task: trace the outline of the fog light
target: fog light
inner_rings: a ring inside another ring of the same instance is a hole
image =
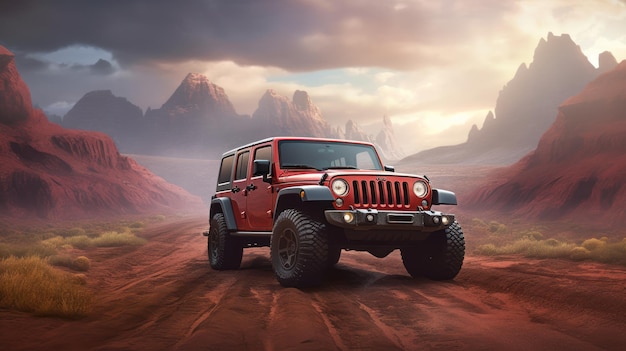
[[[352,213],[348,212],[346,213],[344,213],[343,217],[345,222],[348,223],[349,223],[353,222],[354,218],[354,215]]]
[[[439,224],[440,220],[441,219],[437,216],[433,217],[433,223],[435,224]]]
[[[422,199],[422,207],[428,207],[428,201],[424,199],[423,201]]]
[[[443,225],[447,225],[449,222],[449,218],[447,216],[443,216],[442,219],[442,223]]]
[[[373,222],[374,220],[374,215],[370,214],[366,215],[366,220],[369,222]]]
[[[341,198],[337,198],[335,201],[335,203],[337,207],[341,207],[343,204],[344,203],[342,199]]]

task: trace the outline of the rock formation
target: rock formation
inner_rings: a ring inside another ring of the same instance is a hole
[[[615,67],[615,61],[609,53],[601,53],[601,69],[595,69],[582,52],[579,46],[575,44],[567,34],[556,36],[549,32],[547,40],[541,39],[535,51],[532,63],[528,67],[524,64],[520,65],[514,77],[500,92],[496,103],[495,114],[490,111],[486,117],[481,130],[473,126],[467,141],[463,144],[426,150],[406,158],[403,162],[422,163],[478,163],[511,164],[536,147],[540,137],[554,121],[558,105],[578,92],[602,71]]]
[[[101,133],[64,129],[60,126],[49,122],[41,110],[32,108],[30,104],[30,92],[16,70],[12,53],[0,45],[0,136],[0,216],[14,218],[72,219],[77,218],[91,218],[95,216],[116,216],[128,214],[167,213],[193,208],[202,208],[199,198],[191,196],[180,188],[167,183],[127,157],[121,156],[111,138]]]
[[[333,135],[332,128],[323,117],[320,110],[311,100],[307,92],[296,90],[292,99],[280,95],[273,90],[268,89],[259,102],[257,110],[252,114],[252,120],[258,127],[259,135],[265,137],[282,135],[289,136],[318,137],[338,137]]]
[[[143,140],[141,140],[143,129],[143,113],[141,109],[127,100],[126,98],[114,96],[110,90],[103,90],[101,91],[93,91],[86,94],[72,107],[65,116],[62,122],[63,127],[75,129],[103,132],[112,137],[116,144],[126,152],[133,151],[140,147]]]
[[[626,222],[626,131],[626,61],[622,61],[616,68],[600,76],[585,87],[581,93],[567,100],[559,106],[556,120],[539,142],[537,149],[512,166],[486,181],[485,185],[466,200],[468,206],[492,209],[503,209],[517,216],[526,216],[532,218],[553,219],[564,218],[607,223]]]

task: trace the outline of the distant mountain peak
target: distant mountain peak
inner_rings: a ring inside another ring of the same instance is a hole
[[[188,73],[179,86],[163,106],[162,108],[166,110],[187,111],[211,112],[223,114],[235,114],[234,108],[230,102],[223,88],[218,86],[210,81],[205,75],[197,73]]]
[[[468,135],[468,142],[461,144],[435,148],[410,156],[407,161],[426,163],[482,163],[503,164],[515,162],[535,147],[541,136],[555,120],[555,111],[563,101],[581,91],[585,85],[598,76],[599,72],[589,61],[580,48],[567,33],[557,36],[550,32],[546,39],[541,38],[535,50],[532,62],[528,65],[521,63],[514,76],[499,93],[493,113],[489,112],[481,128],[472,128]],[[611,61],[605,57],[604,61]]]

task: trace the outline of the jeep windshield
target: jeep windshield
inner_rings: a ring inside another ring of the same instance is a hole
[[[337,169],[352,169],[375,170],[382,170],[382,166],[374,148],[368,145],[338,142],[299,140],[282,140],[278,144],[280,168],[285,169],[314,169],[318,170]]]

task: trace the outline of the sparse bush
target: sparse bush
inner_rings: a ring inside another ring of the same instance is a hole
[[[484,244],[486,245],[482,245],[477,248],[477,253],[482,255],[491,256],[497,255],[499,251],[497,247],[493,244]]]
[[[551,238],[546,240],[545,239],[545,244],[549,246],[557,246],[561,244],[558,240]]]
[[[603,247],[607,244],[607,242],[599,239],[593,238],[583,241],[583,242],[581,246],[590,251],[598,250],[599,249]]]
[[[485,228],[487,227],[487,224],[482,220],[478,218],[473,218],[472,221],[472,225],[476,227],[480,227]]]
[[[139,246],[144,244],[147,240],[140,238],[129,232],[118,233],[113,231],[104,233],[100,237],[92,239],[93,245],[99,247],[108,247],[127,246],[125,245],[134,246]]]
[[[75,248],[81,249],[85,249],[90,247],[93,246],[92,241],[95,240],[85,235],[80,235],[78,236],[74,236],[66,238],[65,239],[65,243],[70,245]]]
[[[502,234],[504,233],[508,230],[507,229],[506,225],[503,224],[496,221],[492,221],[489,223],[488,230],[492,233]]]
[[[577,246],[570,251],[569,258],[570,258],[575,261],[581,261],[590,258],[590,251],[583,247]]]
[[[544,236],[543,235],[541,232],[534,230],[530,230],[532,231],[527,231],[522,233],[522,238],[528,239],[531,240],[542,240]]]
[[[38,315],[55,316],[73,318],[86,315],[91,309],[93,301],[93,296],[89,290],[77,282],[75,277],[68,273],[57,270],[49,266],[42,258],[32,256],[23,258],[11,257],[0,261],[0,307],[34,313]]]
[[[86,235],[86,233],[84,229],[79,227],[76,227],[69,229],[62,232],[61,235],[61,236],[65,237],[69,237],[82,236]]]
[[[7,258],[11,256],[19,257],[23,257],[34,256],[43,258],[48,257],[56,253],[55,247],[50,247],[41,243],[36,243],[28,245],[23,244],[19,245],[13,245],[0,243],[0,259]]]
[[[87,257],[83,256],[80,256],[73,260],[73,264],[72,268],[73,268],[78,271],[88,271],[90,267],[90,261]]]
[[[87,276],[84,274],[82,273],[72,274],[72,281],[77,284],[83,286],[87,285]]]
[[[137,221],[132,223],[127,227],[134,229],[142,228],[144,227],[144,223],[139,221]]]
[[[61,266],[69,268],[72,268],[73,263],[74,259],[70,256],[68,255],[53,255],[48,258],[48,263],[54,266]]]

